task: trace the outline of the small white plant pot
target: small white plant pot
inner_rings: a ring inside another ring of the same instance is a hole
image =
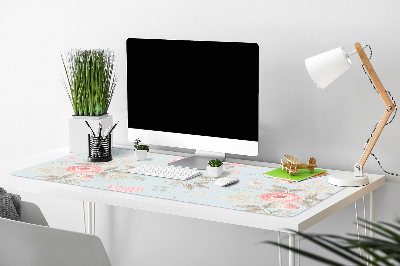
[[[207,167],[208,175],[211,177],[218,177],[222,175],[223,169],[223,165],[222,165],[218,167],[213,167],[209,165]]]
[[[146,159],[147,155],[147,150],[136,150],[135,153],[137,162],[138,161],[142,161]]]

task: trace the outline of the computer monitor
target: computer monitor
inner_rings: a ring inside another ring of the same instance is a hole
[[[149,39],[128,38],[126,43],[127,61],[127,101],[128,123],[128,140],[134,142],[138,137],[143,143],[148,144],[191,149],[196,149],[195,155],[172,163],[170,165],[199,169],[206,169],[208,160],[217,158],[224,161],[226,153],[253,156],[258,155],[259,87],[259,48],[257,43],[177,40]]]

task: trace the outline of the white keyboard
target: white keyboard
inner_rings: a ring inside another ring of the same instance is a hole
[[[163,166],[159,166],[143,164],[136,167],[129,171],[130,173],[139,174],[150,176],[153,176],[165,178],[183,180],[187,180],[200,175],[203,174],[199,171],[182,168],[171,167]]]

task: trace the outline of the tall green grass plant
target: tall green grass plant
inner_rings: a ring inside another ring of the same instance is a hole
[[[67,93],[76,116],[100,116],[106,114],[108,110],[115,88],[118,77],[116,73],[116,60],[115,53],[110,50],[88,50],[72,49],[61,56],[67,79],[67,83],[62,79],[63,85]]]

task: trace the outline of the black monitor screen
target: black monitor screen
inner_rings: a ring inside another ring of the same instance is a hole
[[[128,106],[128,127],[139,129],[234,139],[254,141],[258,141],[258,118],[259,104],[258,100],[259,84],[259,49],[257,43],[224,42],[144,39],[128,38],[127,43],[127,84]]]

